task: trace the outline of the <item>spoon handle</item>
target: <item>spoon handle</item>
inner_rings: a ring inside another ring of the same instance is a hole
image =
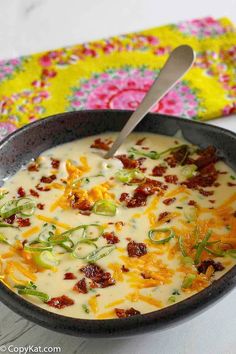
[[[181,45],[172,51],[169,57],[161,71],[148,92],[144,97],[136,111],[133,113],[121,131],[118,137],[113,144],[110,149],[104,157],[109,158],[113,156],[125,139],[136,126],[143,118],[154,106],[183,76],[191,67],[193,63],[194,59],[194,54],[193,50],[190,46],[186,45]]]

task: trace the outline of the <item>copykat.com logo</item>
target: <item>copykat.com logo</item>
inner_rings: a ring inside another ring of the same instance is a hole
[[[61,353],[61,347],[55,346],[46,346],[46,347],[30,345],[24,346],[5,345],[1,345],[3,346],[0,346],[0,353],[15,353],[19,354],[38,353]]]

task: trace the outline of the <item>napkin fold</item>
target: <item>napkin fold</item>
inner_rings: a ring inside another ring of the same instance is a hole
[[[154,107],[153,111],[197,120],[207,120],[236,112],[236,33],[234,25],[226,18],[216,19],[208,17],[150,29],[144,31],[76,45],[18,58],[0,61],[0,139],[21,126],[38,119],[60,112],[87,109],[124,109],[135,110],[145,94],[152,84],[171,51],[180,44],[190,44],[196,52],[196,58],[194,66],[185,76],[181,82]]]

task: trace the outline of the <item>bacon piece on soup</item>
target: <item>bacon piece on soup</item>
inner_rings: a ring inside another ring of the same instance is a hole
[[[120,241],[118,237],[116,236],[114,232],[106,232],[104,233],[103,233],[102,237],[106,239],[108,244],[115,244],[119,242]]]
[[[56,175],[52,174],[54,175],[48,176],[49,177],[43,176],[40,180],[40,182],[43,183],[49,184],[53,182],[56,178]]]
[[[80,280],[74,285],[73,290],[78,292],[81,293],[85,294],[88,293],[87,285],[86,282],[85,278],[83,278]]]
[[[53,158],[51,158],[51,164],[52,168],[57,169],[59,169],[60,164],[60,160]]]
[[[104,270],[102,268],[95,264],[88,264],[80,269],[84,274],[87,278],[91,279],[94,284],[94,287],[107,288],[105,287],[111,286],[115,284],[115,280],[114,280],[109,272],[104,272]]]
[[[147,248],[145,244],[143,243],[138,243],[134,241],[130,241],[127,246],[127,250],[129,257],[140,257],[146,254],[147,252]]]
[[[112,140],[108,139],[101,140],[103,139],[100,138],[96,138],[98,139],[95,139],[93,143],[90,147],[93,148],[99,149],[107,151],[110,149],[110,145],[112,144]]]
[[[63,296],[51,298],[50,300],[46,302],[49,306],[59,309],[66,308],[64,307],[70,306],[74,304],[74,300],[65,295],[61,295]]]
[[[76,279],[76,275],[75,277],[74,273],[70,272],[68,272],[64,274],[64,280],[71,280]]]
[[[115,308],[115,312],[118,318],[125,318],[140,314],[140,311],[137,310],[132,307],[129,309],[125,309],[127,310],[123,309]]]

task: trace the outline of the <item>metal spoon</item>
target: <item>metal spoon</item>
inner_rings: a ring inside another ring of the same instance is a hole
[[[191,67],[194,61],[195,56],[193,50],[190,46],[186,45],[181,45],[173,50],[170,55],[164,66],[156,79],[150,89],[144,97],[137,109],[131,116],[121,131],[119,135],[109,150],[104,157],[107,159],[112,157],[128,135],[132,132],[135,127],[163,96],[168,93]]]

